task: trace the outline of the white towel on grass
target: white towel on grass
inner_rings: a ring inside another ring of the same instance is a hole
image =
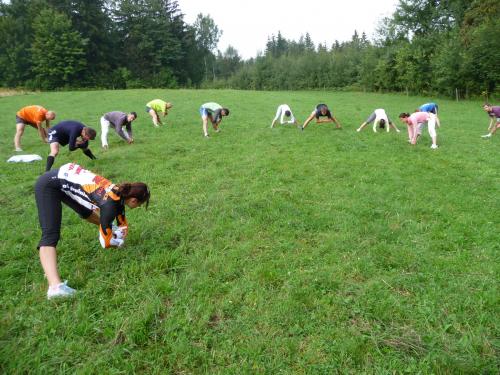
[[[38,155],[34,154],[30,154],[28,155],[16,155],[11,157],[6,161],[9,162],[15,162],[13,163],[22,162],[30,162],[42,160],[42,157]]]

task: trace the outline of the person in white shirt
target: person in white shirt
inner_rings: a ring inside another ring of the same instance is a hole
[[[293,113],[290,108],[287,104],[283,104],[278,107],[274,120],[272,121],[271,128],[273,128],[279,117],[281,125],[286,124],[293,124],[297,125],[298,123],[293,114]],[[285,117],[289,118],[287,119],[289,120],[285,120]]]
[[[386,131],[389,132],[391,127],[399,133],[400,131],[392,121],[388,117],[384,109],[376,109],[368,118],[356,131],[359,132],[367,125],[373,122],[373,131],[377,133],[377,126],[383,129],[386,128]]]

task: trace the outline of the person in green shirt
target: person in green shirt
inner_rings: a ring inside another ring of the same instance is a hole
[[[152,118],[155,127],[159,127],[159,125],[163,125],[160,119],[159,112],[163,113],[163,117],[167,116],[169,109],[173,107],[172,103],[164,101],[160,99],[154,99],[146,104],[146,112],[149,113]]]
[[[219,125],[223,116],[229,116],[229,109],[223,107],[217,103],[213,102],[209,102],[204,104],[200,107],[199,112],[202,118],[204,136],[209,138],[208,129],[208,120],[210,120],[216,132],[220,132]]]

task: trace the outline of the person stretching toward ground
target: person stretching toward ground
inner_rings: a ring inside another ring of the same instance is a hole
[[[223,107],[217,103],[213,102],[209,102],[204,104],[200,107],[199,112],[202,118],[203,132],[205,137],[209,137],[208,130],[208,120],[210,120],[215,131],[218,132],[220,131],[219,126],[222,120],[222,116],[229,116],[229,109]]]
[[[439,128],[440,126],[440,121],[438,116],[438,112],[439,106],[435,103],[427,103],[422,105],[414,112],[426,112],[433,113],[435,116],[436,122]],[[417,137],[421,136],[423,129],[424,124],[419,124],[417,131]]]
[[[409,141],[412,145],[416,145],[418,134],[418,128],[419,124],[427,123],[429,135],[431,136],[432,142],[431,149],[438,149],[437,140],[437,134],[435,129],[436,123],[436,115],[432,113],[428,112],[416,112],[411,115],[408,113],[401,113],[399,116],[402,122],[406,124],[408,128]]]
[[[39,135],[43,142],[47,143],[47,132],[50,127],[50,121],[54,120],[56,116],[55,112],[50,111],[39,105],[34,105],[21,108],[16,114],[16,132],[14,140],[15,151],[20,152],[22,151],[21,144],[21,138],[24,132],[25,126],[29,125],[37,129]],[[45,129],[43,128],[42,123],[45,122]]]
[[[384,109],[376,109],[368,118],[356,131],[359,132],[367,125],[373,122],[373,131],[377,133],[377,126],[383,129],[386,128],[386,131],[389,132],[391,127],[399,133],[400,131],[392,121],[388,117]]]
[[[500,106],[493,106],[490,104],[486,104],[482,107],[487,113],[490,118],[490,123],[488,127],[489,133],[485,135],[481,136],[484,138],[489,138],[496,133],[497,130],[500,126]]]
[[[132,137],[132,128],[131,124],[137,117],[137,112],[132,112],[128,114],[123,112],[113,111],[114,112],[109,112],[102,116],[100,120],[101,126],[101,140],[103,149],[108,149],[107,135],[110,127],[114,128],[116,132],[119,136],[130,144],[134,141]]]
[[[331,113],[331,112],[326,104],[318,104],[315,109],[302,125],[301,130],[304,130],[314,117],[316,118],[316,123],[320,123],[333,122],[336,124],[336,128],[342,128],[341,124],[340,123]],[[326,117],[326,119],[321,119],[320,121],[320,117]]]
[[[275,117],[272,122],[271,127],[272,129],[279,118],[280,119],[280,123],[281,125],[286,124],[293,124],[297,125],[298,124],[290,108],[287,104],[283,104],[278,107]],[[287,119],[289,120],[285,120],[285,117],[289,118]]]
[[[88,147],[89,140],[94,140],[96,136],[96,131],[93,129],[79,122],[71,120],[63,121],[51,128],[48,135],[48,141],[50,145],[50,153],[47,159],[46,171],[50,170],[59,152],[60,146],[68,145],[69,150],[73,151],[78,148],[82,149],[83,153],[91,159],[96,159],[96,158]]]
[[[160,127],[158,126],[163,125],[160,119],[159,114],[160,112],[163,113],[163,117],[166,117],[168,114],[168,110],[173,107],[173,104],[169,102],[166,102],[160,99],[154,99],[146,104],[146,112],[149,113],[152,118],[153,123],[155,127]]]
[[[38,178],[35,187],[35,196],[39,220],[42,233],[38,246],[41,264],[47,278],[49,287],[47,293],[47,299],[73,296],[77,292],[61,281],[57,268],[57,245],[60,238],[62,211],[62,203],[74,210],[82,218],[99,226],[99,242],[103,248],[116,247],[122,246],[128,233],[128,225],[125,215],[125,205],[132,209],[140,206],[145,202],[147,207],[150,197],[150,193],[147,185],[141,182],[131,183],[113,184],[108,180],[89,171],[74,163],[68,163],[55,170],[47,172]],[[116,218],[118,228],[112,224]]]

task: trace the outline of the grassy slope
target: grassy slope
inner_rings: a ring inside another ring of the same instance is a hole
[[[373,134],[369,127],[359,135],[354,130],[374,108],[385,107],[394,119],[400,111],[409,111],[430,98],[348,93],[132,90],[107,92],[48,93],[0,98],[0,156],[4,161],[11,155],[15,111],[23,105],[38,103],[57,111],[58,119],[77,119],[98,127],[99,115],[110,110],[136,110],[140,116],[134,125],[136,143],[129,147],[110,132],[110,151],[101,153],[98,139],[92,146],[99,159],[92,162],[79,152],[62,151],[54,167],[73,160],[116,182],[132,180],[149,182],[153,193],[150,209],[128,211],[131,232],[124,250],[101,250],[95,228],[64,208],[62,239],[59,246],[60,272],[81,294],[70,302],[46,302],[46,287],[35,247],[40,235],[32,189],[46,161],[30,165],[1,165],[0,276],[0,369],[10,372],[46,371],[81,372],[275,373],[281,370],[288,373],[375,372],[497,373],[498,369],[498,229],[498,147],[500,138],[485,141],[479,138],[489,121],[477,102],[439,101],[443,126],[438,132],[441,149],[432,152],[427,133],[416,148],[406,144],[406,130],[398,123],[403,133]],[[292,127],[269,128],[277,104],[288,103],[302,121],[318,102],[330,103],[345,130],[333,130],[331,125],[312,125],[302,133]],[[231,116],[223,121],[221,133],[203,140],[197,109],[202,102],[215,100],[231,108]],[[162,96],[176,105],[166,121],[174,126],[154,130],[144,111],[144,102]],[[23,149],[46,156],[48,147],[40,143],[33,129],[25,130]]]

